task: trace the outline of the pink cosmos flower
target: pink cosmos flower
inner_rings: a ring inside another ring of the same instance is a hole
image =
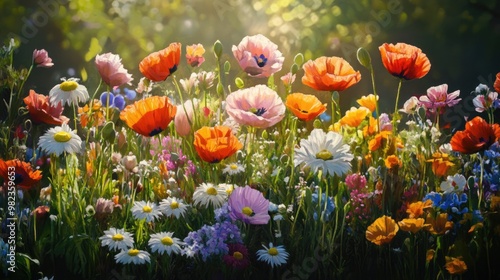
[[[231,218],[234,220],[241,220],[246,223],[251,224],[267,224],[270,219],[268,212],[269,202],[263,195],[260,191],[253,189],[249,186],[235,188],[229,198],[228,202],[230,213]]]
[[[53,66],[52,59],[48,56],[48,52],[44,49],[39,50],[35,49],[33,52],[33,60],[37,65],[37,67],[41,67],[48,68]]]
[[[283,102],[276,92],[264,85],[258,85],[253,87],[239,90],[231,93],[226,99],[226,111],[235,121],[242,125],[248,125],[259,128],[267,128],[272,126],[282,120],[285,114],[286,108]]]
[[[124,84],[131,84],[130,82],[133,80],[132,75],[123,67],[120,56],[115,54],[110,53],[106,53],[101,55],[97,55],[95,59],[95,63],[101,77],[105,83],[111,87],[120,86]]]
[[[242,69],[251,76],[260,78],[263,77],[268,77],[281,70],[284,59],[276,44],[272,43],[268,38],[260,34],[257,35],[244,37],[237,47],[233,45],[232,50],[234,55]]]
[[[487,96],[481,94],[476,96],[473,100],[473,102],[476,111],[481,113],[488,109],[492,107],[495,101],[498,97],[498,93],[496,92],[489,92]]]
[[[462,98],[458,98],[460,91],[458,90],[448,94],[448,84],[443,84],[438,86],[432,87],[427,90],[427,95],[419,98],[421,105],[431,112],[435,112],[442,108],[447,106],[451,107],[459,103]]]
[[[186,49],[186,59],[188,64],[193,67],[197,67],[201,65],[205,60],[203,56],[205,52],[205,50],[202,44],[192,44],[194,45],[187,46]]]
[[[182,105],[177,105],[177,109],[176,114],[174,120],[175,128],[179,136],[185,136],[189,134],[191,130],[191,124],[190,124],[193,120],[194,109],[198,109],[199,105],[199,99],[194,99],[192,100],[188,100]]]

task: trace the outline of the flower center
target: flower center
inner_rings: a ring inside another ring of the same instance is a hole
[[[230,167],[230,169],[235,170],[239,167],[238,166],[237,164],[231,164]]]
[[[242,209],[242,213],[250,217],[254,216],[255,214],[251,208],[249,207],[245,207]]]
[[[278,251],[277,249],[273,247],[274,248],[270,248],[268,251],[268,254],[272,256],[274,256],[278,255]]]
[[[262,116],[266,111],[267,110],[263,107],[261,108],[251,108],[250,107],[249,112],[253,113],[258,116]]]
[[[161,243],[164,245],[170,246],[174,243],[172,238],[168,236],[166,236],[161,239]]]
[[[178,202],[174,201],[172,201],[170,205],[170,208],[173,209],[177,209],[179,206]]]
[[[152,212],[152,208],[150,206],[146,205],[142,208],[143,212],[147,213],[151,213]]]
[[[324,161],[333,159],[333,157],[332,153],[325,149],[322,150],[316,154],[316,158],[319,159],[326,160]]]
[[[128,255],[131,256],[137,256],[139,254],[139,250],[135,249],[131,249],[128,251]]]
[[[238,260],[244,259],[243,258],[243,254],[237,251],[233,253],[233,257]]]
[[[254,58],[258,66],[261,67],[265,66],[267,62],[267,58],[262,54],[258,55],[260,56],[255,55]]]
[[[112,236],[112,240],[117,241],[121,241],[125,238],[124,237],[123,235],[118,233],[119,234],[116,234]]]
[[[207,194],[210,195],[214,196],[217,195],[217,190],[213,187],[209,187],[206,191]]]
[[[60,131],[60,132],[55,133],[54,138],[55,141],[60,142],[68,142],[72,137],[70,133],[64,131]]]
[[[78,83],[74,81],[65,81],[60,84],[60,89],[67,92],[69,91],[73,91],[73,90],[77,89],[78,85]]]

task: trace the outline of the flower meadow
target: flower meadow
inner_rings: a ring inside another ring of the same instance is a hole
[[[465,127],[456,128],[445,122],[446,111],[462,102],[460,90],[446,84],[430,85],[427,92],[399,102],[401,88],[415,79],[424,79],[432,66],[423,49],[405,43],[383,44],[376,55],[359,48],[356,61],[349,62],[340,57],[320,57],[306,61],[301,53],[286,59],[275,44],[263,35],[246,36],[228,52],[218,40],[211,46],[173,42],[138,61],[142,76],[133,78],[117,53],[97,54],[94,68],[100,77],[99,85],[87,85],[76,77],[65,77],[47,93],[24,87],[30,72],[58,66],[45,50],[35,50],[29,68],[13,67],[17,45],[13,40],[0,49],[0,85],[7,96],[0,124],[1,248],[0,263],[2,278],[18,279],[285,279],[498,279],[500,254],[500,127],[494,113],[500,106],[500,72],[493,85],[480,85],[471,92],[477,116],[464,116]],[[374,87],[345,112],[339,107],[344,90],[355,86],[362,79],[370,79]],[[376,79],[393,79],[396,99],[376,93]],[[379,55],[387,72],[375,74],[371,59]],[[395,107],[393,111],[381,112],[378,105],[383,100]],[[301,82],[308,89],[306,93],[294,90]],[[282,69],[285,60],[294,59],[290,69]],[[319,92],[328,92],[327,102],[317,97]],[[237,70],[239,74],[233,81],[227,73]]]

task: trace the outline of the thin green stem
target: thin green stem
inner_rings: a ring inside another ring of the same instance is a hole
[[[393,118],[393,133],[394,135],[397,130],[397,124],[399,117],[398,111],[398,107],[400,92],[402,84],[402,80],[401,77],[399,81],[398,88],[396,98],[394,113]]]

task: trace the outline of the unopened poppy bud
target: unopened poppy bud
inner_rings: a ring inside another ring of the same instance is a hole
[[[369,69],[371,68],[371,58],[367,50],[363,48],[359,48],[357,51],[357,58],[360,63],[360,64]]]
[[[223,47],[220,41],[218,39],[214,44],[213,49],[215,54],[217,58],[220,58],[222,54]]]
[[[322,128],[322,123],[319,119],[315,119],[313,123],[313,127],[317,129]]]

